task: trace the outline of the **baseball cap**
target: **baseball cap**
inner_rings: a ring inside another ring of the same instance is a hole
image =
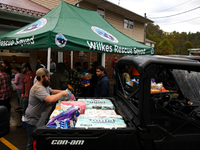
[[[46,75],[50,76],[50,75],[49,71],[45,68],[39,68],[36,72],[36,76],[41,76]]]
[[[25,62],[25,63],[22,64],[20,68],[22,69],[26,67],[30,67],[30,64]]]

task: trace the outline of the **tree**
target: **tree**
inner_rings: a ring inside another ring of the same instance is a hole
[[[165,48],[159,48],[155,50],[155,54],[158,55],[171,55],[171,52],[167,49],[169,48],[163,47]]]
[[[161,41],[158,45],[157,49],[155,50],[155,54],[162,55],[172,55],[173,53],[173,47],[169,41],[168,39],[165,39]]]
[[[193,48],[193,46],[191,42],[190,41],[186,41],[184,44],[183,48],[181,52],[182,55],[188,55],[189,54],[188,49]]]
[[[167,53],[180,55],[182,54],[186,54],[187,56],[188,52],[187,49],[190,48],[194,47],[195,48],[200,48],[200,32],[193,33],[189,32],[189,33],[184,32],[180,33],[176,31],[174,31],[169,34],[164,34],[166,33],[162,30],[160,28],[158,25],[150,24],[148,24],[146,28],[146,38],[147,38],[155,42],[156,42],[155,49],[155,55],[156,53],[163,54],[163,53],[165,54]],[[168,39],[173,48],[173,50],[167,48],[159,47],[158,46],[164,39]],[[189,44],[185,44],[185,41],[187,41],[191,43],[191,45]]]

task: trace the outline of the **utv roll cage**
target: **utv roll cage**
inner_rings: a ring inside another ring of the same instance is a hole
[[[179,85],[175,82],[171,72],[176,69],[181,69],[191,71],[195,71],[200,72],[200,63],[197,57],[195,58],[191,56],[189,57],[165,56],[153,55],[155,56],[149,56],[129,56],[121,58],[116,64],[116,77],[115,94],[126,102],[128,107],[132,110],[134,110],[135,115],[131,117],[136,125],[140,125],[145,126],[145,124],[151,124],[150,116],[143,114],[148,114],[150,111],[151,102],[150,97],[154,97],[156,99],[168,99],[172,93],[179,93],[179,98],[184,97],[180,89]],[[133,85],[130,87],[126,82],[123,76],[123,71],[126,66],[134,66],[140,75],[139,84],[133,81]],[[162,81],[165,88],[171,92],[159,93],[151,93],[151,79],[153,78],[158,82]],[[185,98],[188,102],[187,98]]]

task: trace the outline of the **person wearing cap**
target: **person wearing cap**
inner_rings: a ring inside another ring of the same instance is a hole
[[[25,113],[25,120],[23,124],[23,127],[27,130],[28,138],[28,142],[27,149],[32,149],[33,145],[33,139],[32,134],[35,127],[42,114],[50,104],[51,103],[53,103],[60,99],[62,96],[66,96],[68,95],[68,91],[54,90],[49,87],[50,83],[50,74],[48,70],[44,68],[41,68],[36,71],[37,81],[32,87],[30,91],[29,99],[29,103]]]
[[[113,61],[112,59],[111,67],[113,71],[113,81],[115,78],[116,70],[115,72],[116,68],[116,63],[118,60],[117,55],[115,55]]]
[[[92,97],[94,96],[94,93],[98,78],[96,72],[96,68],[101,64],[97,61],[95,61],[91,64],[92,68],[89,70],[89,74],[90,72],[92,74],[92,78],[90,79],[89,96]]]
[[[31,67],[30,64],[25,62],[25,63],[22,64],[21,68],[23,73],[22,80],[22,85],[21,98],[23,102],[22,103],[22,121],[24,120],[25,112],[28,105],[29,98],[29,94],[30,90],[33,85],[33,83],[35,76],[35,72],[33,72]],[[18,127],[22,126],[22,124],[21,122],[19,125],[16,126]]]

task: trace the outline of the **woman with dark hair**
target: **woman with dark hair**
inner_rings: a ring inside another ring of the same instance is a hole
[[[18,95],[19,101],[19,108],[16,109],[16,111],[22,111],[22,101],[21,97],[22,85],[22,73],[20,73],[20,68],[16,67],[15,68],[14,66],[13,71],[15,74],[15,79],[13,83],[16,85],[16,90]]]
[[[2,65],[5,69],[5,72],[9,74],[11,78],[12,73],[11,69],[13,68],[11,67],[9,62],[8,61],[4,61],[3,60]]]

